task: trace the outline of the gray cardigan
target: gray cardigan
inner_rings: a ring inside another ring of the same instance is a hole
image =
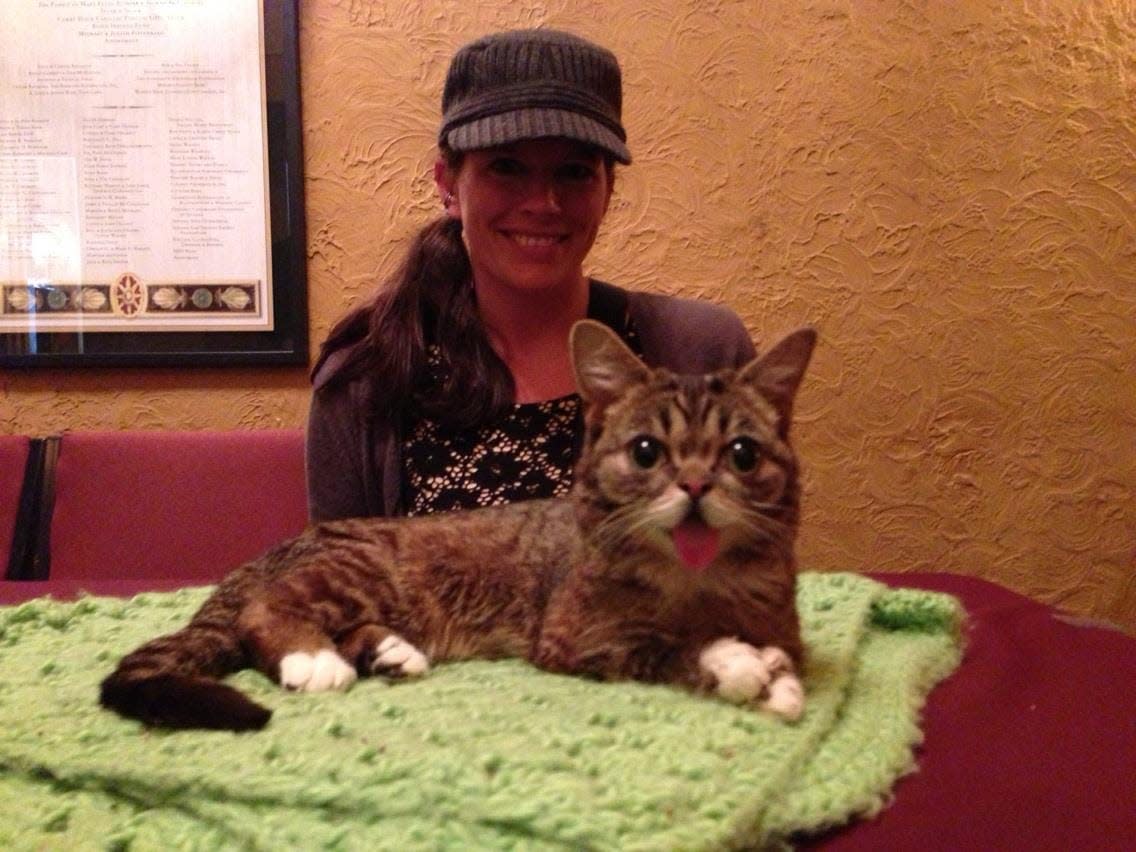
[[[309,512],[312,522],[352,517],[400,514],[401,484],[401,438],[394,423],[375,414],[367,398],[366,382],[356,381],[327,385],[327,380],[341,359],[334,353],[315,376],[306,437],[306,460]],[[755,356],[754,346],[741,320],[730,309],[710,303],[644,292],[626,291],[628,314],[640,341],[644,361],[651,366],[663,366],[680,373],[698,373],[745,364]]]

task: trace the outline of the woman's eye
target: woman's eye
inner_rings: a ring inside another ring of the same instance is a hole
[[[650,469],[658,463],[663,453],[663,448],[661,442],[649,436],[639,436],[630,441],[630,454],[636,465],[643,469]]]
[[[586,163],[571,163],[560,167],[557,171],[559,177],[563,180],[571,182],[582,182],[589,181],[594,178],[596,171],[592,166]]]
[[[503,176],[516,176],[524,173],[524,165],[518,160],[506,157],[502,157],[494,159],[490,162],[489,169],[495,174]]]
[[[727,446],[727,452],[730,464],[737,472],[746,473],[753,471],[757,466],[759,458],[759,449],[755,441],[744,437],[735,439]]]

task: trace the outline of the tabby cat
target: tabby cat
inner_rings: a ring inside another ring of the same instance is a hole
[[[430,661],[519,656],[550,672],[678,684],[795,719],[803,710],[802,651],[795,602],[794,541],[798,517],[798,470],[788,437],[792,402],[816,341],[812,329],[797,330],[744,368],[691,377],[645,367],[605,325],[585,320],[574,327],[569,345],[586,419],[584,446],[569,496],[465,512],[396,519],[370,518],[319,523],[227,576],[182,630],[153,640],[127,655],[101,685],[101,704],[152,726],[241,730],[263,728],[271,713],[219,679],[242,668],[254,667],[289,690],[316,691],[348,688],[361,674],[398,678],[425,675]]]

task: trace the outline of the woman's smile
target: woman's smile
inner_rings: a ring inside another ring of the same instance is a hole
[[[588,145],[563,139],[540,139],[468,152],[455,171],[445,173],[446,189],[453,194],[477,290],[500,287],[529,290],[583,286],[583,263],[594,242],[612,191],[611,174],[602,155]]]
[[[503,228],[500,232],[509,242],[513,251],[517,254],[518,261],[523,263],[550,264],[556,261],[560,255],[563,247],[569,242],[570,235],[566,233],[551,234]]]
[[[557,245],[565,241],[568,237],[561,235],[546,235],[525,233],[510,231],[503,232],[520,245],[528,247],[547,247]]]

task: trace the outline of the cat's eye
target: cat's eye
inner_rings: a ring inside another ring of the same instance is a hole
[[[752,472],[757,466],[760,454],[757,443],[749,438],[741,437],[733,440],[727,447],[726,453],[730,464],[737,472],[744,473]]]
[[[644,469],[650,469],[658,463],[663,454],[663,447],[660,441],[650,436],[642,435],[631,440],[629,447],[630,455],[637,466]]]

